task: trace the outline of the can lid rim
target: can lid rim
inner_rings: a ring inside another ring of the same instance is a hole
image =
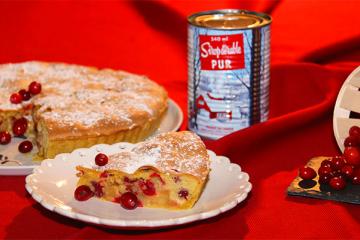
[[[203,28],[222,30],[233,30],[250,29],[254,29],[266,26],[271,24],[272,22],[272,17],[264,13],[245,10],[239,9],[218,9],[220,10],[201,11],[188,16],[187,20],[189,24],[195,26]],[[205,26],[196,22],[195,21],[196,18],[207,15],[216,15],[235,14],[245,14],[255,16],[260,18],[264,20],[263,22],[258,25],[254,26],[237,27],[233,28],[227,28],[215,27]]]

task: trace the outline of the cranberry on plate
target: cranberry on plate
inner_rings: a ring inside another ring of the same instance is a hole
[[[332,175],[333,171],[334,170],[330,167],[326,166],[321,166],[318,170],[318,172],[319,176],[328,175]]]
[[[310,167],[305,166],[305,167],[300,168],[299,171],[299,175],[302,179],[306,180],[310,180],[314,179],[317,175],[314,169]]]
[[[27,140],[22,142],[21,142],[18,147],[18,150],[22,153],[26,153],[30,152],[33,148],[33,146],[31,142]]]
[[[333,164],[330,160],[326,159],[327,160],[323,160],[321,163],[321,167],[326,166],[332,168],[333,168]]]
[[[355,166],[360,165],[360,155],[359,148],[355,147],[346,147],[344,151],[344,156],[346,160],[347,163]]]
[[[352,177],[354,170],[354,166],[349,164],[346,164],[346,165],[342,167],[341,172],[343,174],[349,179]]]
[[[332,189],[337,190],[341,190],[345,188],[346,187],[346,183],[344,179],[340,177],[335,177],[331,179],[330,180],[329,184]]]
[[[332,164],[332,168],[335,170],[339,170],[346,164],[345,159],[341,156],[336,156],[331,159]]]

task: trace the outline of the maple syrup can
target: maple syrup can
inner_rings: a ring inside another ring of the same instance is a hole
[[[188,19],[189,24],[188,29],[188,109],[189,129],[206,138],[217,139],[233,132],[268,119],[269,99],[269,82],[270,76],[269,72],[270,52],[270,31],[271,17],[266,14],[234,9],[225,9],[198,13],[191,15]]]

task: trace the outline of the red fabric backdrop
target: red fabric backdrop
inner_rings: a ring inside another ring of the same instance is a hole
[[[249,197],[236,208],[215,218],[171,229],[140,232],[104,229],[68,219],[46,210],[29,197],[24,188],[24,177],[0,177],[0,238],[65,238],[74,239],[107,238],[204,239],[317,238],[337,238],[360,239],[360,208],[355,205],[304,198],[287,197],[285,193],[287,187],[297,173],[297,168],[313,156],[339,154],[332,132],[332,111],[338,90],[345,78],[360,62],[360,20],[358,16],[360,1],[327,0],[309,1],[303,0],[245,1],[241,0],[211,1],[110,1],[106,2],[64,1],[50,2],[0,1],[0,63],[30,60],[60,61],[126,70],[146,75],[165,86],[172,98],[186,111],[187,72],[186,67],[186,16],[196,11],[223,8],[239,8],[267,12],[273,16],[270,120],[266,122],[235,133],[206,145],[218,153],[228,156],[250,174],[253,189]],[[181,128],[186,130],[186,120]]]

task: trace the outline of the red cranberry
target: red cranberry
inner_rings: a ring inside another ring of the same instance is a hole
[[[12,129],[15,136],[19,136],[23,135],[26,131],[28,126],[28,120],[27,122],[26,118],[22,118],[18,119],[14,121]]]
[[[26,89],[21,89],[18,93],[21,95],[22,99],[22,100],[26,101],[30,99],[31,97],[31,96],[30,92],[25,90]]]
[[[29,87],[29,91],[32,95],[36,95],[40,93],[41,91],[41,84],[35,81],[34,81],[30,83]]]
[[[354,170],[351,178],[351,182],[355,185],[360,185],[360,168],[354,168]]]
[[[185,198],[187,201],[187,198],[189,194],[187,190],[186,189],[182,189],[178,192],[178,196],[181,198]]]
[[[332,175],[328,174],[330,175],[320,175],[319,178],[318,182],[321,184],[328,184],[329,182],[332,177]]]
[[[360,174],[354,174],[352,177],[351,182],[352,180],[352,184],[356,185],[360,185]]]
[[[359,145],[359,141],[357,137],[352,136],[348,136],[345,140],[344,142],[344,146],[347,147],[357,147]]]
[[[346,147],[344,151],[344,156],[348,164],[354,165],[355,166],[360,165],[360,154],[358,149],[354,147]]]
[[[302,179],[306,180],[310,180],[316,177],[317,175],[315,171],[315,170],[310,167],[305,166],[305,167],[300,168],[299,171],[299,175]]]
[[[27,125],[28,124],[28,120],[24,117],[22,117],[20,118],[15,120],[14,123],[15,124],[20,124]]]
[[[1,132],[0,133],[0,144],[5,145],[11,142],[11,136],[9,132],[5,131]]]
[[[343,174],[348,178],[351,178],[354,171],[354,167],[352,165],[346,164],[346,165],[342,167],[341,172]]]
[[[103,154],[104,153],[100,153],[96,155],[95,160],[96,165],[101,166],[103,166],[107,164],[108,163],[108,159],[107,155]]]
[[[146,181],[145,183],[142,179],[142,181],[139,181],[139,186],[141,190],[142,190],[145,195],[152,196],[156,194],[156,190],[154,184],[150,180],[146,180]]]
[[[33,146],[31,142],[27,140],[22,142],[21,142],[18,147],[18,149],[21,153],[25,153],[30,152],[33,148]]]
[[[356,126],[352,126],[349,130],[349,135],[354,137],[358,139],[360,138],[360,127]]]
[[[76,200],[81,201],[85,201],[89,199],[94,196],[94,194],[91,190],[89,186],[84,185],[80,185],[82,186],[77,187],[74,193],[74,196]]]
[[[337,156],[331,159],[332,164],[334,165],[332,166],[333,170],[341,170],[341,169],[346,163],[343,157],[341,156]]]
[[[330,175],[332,172],[333,171],[332,168],[331,168],[327,166],[321,166],[318,170],[318,172],[319,176],[328,175]]]
[[[334,172],[333,172],[331,176],[333,177],[337,177],[342,179],[345,180],[346,180],[346,175],[341,172],[341,170],[339,170]]]
[[[10,97],[10,102],[14,104],[18,104],[22,102],[23,98],[22,100],[22,96],[18,93],[13,93]]]
[[[331,179],[330,180],[329,184],[332,189],[337,190],[341,190],[345,188],[346,187],[346,183],[344,179],[339,177],[334,177]]]
[[[134,194],[131,192],[127,192],[123,194],[122,194],[120,198],[120,203],[123,208],[130,210],[135,209],[138,205],[138,199],[135,194]]]
[[[326,166],[332,168],[333,168],[333,163],[329,160],[325,159],[327,160],[323,160],[321,163],[321,167]]]

